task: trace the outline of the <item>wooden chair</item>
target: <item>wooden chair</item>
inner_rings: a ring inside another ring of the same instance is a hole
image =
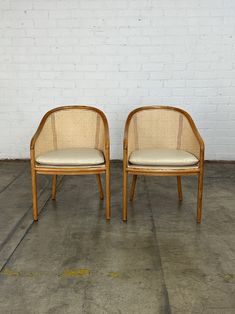
[[[95,174],[97,177],[100,199],[103,199],[103,189],[100,174],[105,173],[106,183],[106,219],[110,220],[110,157],[109,134],[108,122],[104,113],[97,108],[85,106],[65,106],[51,110],[45,114],[36,132],[31,141],[30,149],[31,157],[32,186],[33,202],[33,215],[34,221],[38,221],[37,188],[37,174],[41,174],[52,175],[52,199],[55,200],[56,194],[57,175],[82,175]]]
[[[163,106],[147,106],[136,109],[129,114],[126,122],[124,135],[123,158],[123,221],[127,221],[127,201],[128,179],[128,174],[132,174],[133,176],[130,194],[130,200],[133,200],[137,177],[139,175],[162,176],[176,176],[177,178],[179,201],[183,198],[181,182],[181,176],[198,175],[197,221],[201,224],[202,210],[203,177],[204,167],[204,143],[192,119],[188,113],[178,108]]]

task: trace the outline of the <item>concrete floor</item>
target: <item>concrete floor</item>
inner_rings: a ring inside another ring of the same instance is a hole
[[[119,313],[132,314],[172,313],[235,314],[235,164],[222,164],[210,163],[206,164],[204,192],[203,224],[196,225],[196,178],[190,177],[183,178],[184,201],[180,204],[177,198],[176,178],[140,177],[138,181],[135,201],[129,205],[129,220],[127,224],[121,222],[121,208],[122,186],[121,163],[113,163],[111,172],[112,202],[112,219],[109,224],[104,218],[104,203],[99,200],[95,176],[65,177],[60,179],[57,202],[50,200],[51,177],[39,176],[40,211],[39,224],[32,223],[30,167],[28,162],[0,162],[0,314],[57,313],[106,313],[110,314]]]

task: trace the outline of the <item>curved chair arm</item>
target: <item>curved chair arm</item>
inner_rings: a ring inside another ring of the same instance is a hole
[[[48,133],[45,137],[46,141],[47,139],[46,148],[43,149],[43,131],[44,133],[46,123],[47,123],[50,116],[55,110],[53,109],[49,111],[43,116],[43,117],[35,133],[32,138],[30,144],[30,148],[31,160],[34,164],[35,162],[36,156],[38,151],[43,152],[45,152],[49,150],[53,150],[53,136],[52,131],[50,135]],[[41,143],[39,142],[40,143],[37,142],[41,140]]]
[[[31,140],[30,145],[30,154],[32,166],[35,166],[35,162],[36,156],[37,148],[36,144],[38,140],[39,139],[42,132],[45,124],[48,118],[53,110],[52,110],[48,112],[47,112],[43,117],[36,131]]]
[[[30,145],[30,149],[33,150],[35,149],[35,145],[37,140],[38,139],[43,128],[45,124],[47,119],[49,116],[54,110],[50,110],[52,111],[47,112],[43,117],[36,131],[31,140]]]
[[[187,112],[181,109],[179,109],[182,113],[187,119],[191,127],[191,129],[197,142],[199,146],[199,155],[197,156],[199,160],[200,161],[204,161],[204,157],[205,145],[203,140],[192,118]]]
[[[127,118],[125,125],[123,140],[123,164],[124,170],[127,167],[129,154],[128,155],[129,147],[129,143],[128,139],[129,128],[132,117],[140,108],[138,108],[130,112]]]
[[[104,146],[102,150],[105,156],[105,160],[109,165],[110,159],[110,141],[109,128],[108,121],[104,113],[98,109],[97,110],[102,118],[104,126],[104,132],[105,136],[104,141]]]

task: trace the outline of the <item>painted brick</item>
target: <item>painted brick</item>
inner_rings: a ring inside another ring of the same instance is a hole
[[[93,0],[1,0],[0,7],[1,32],[0,37],[0,115],[1,147],[0,158],[29,158],[29,142],[41,118],[46,111],[54,107],[69,104],[82,104],[93,105],[105,111],[109,121],[111,140],[111,156],[115,159],[122,158],[122,140],[124,123],[129,111],[139,106],[153,104],[162,104],[182,107],[192,115],[206,143],[206,159],[235,159],[235,0],[183,0],[179,1],[165,0],[101,0],[97,1]]]

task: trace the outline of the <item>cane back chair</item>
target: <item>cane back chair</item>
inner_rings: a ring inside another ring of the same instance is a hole
[[[204,143],[192,119],[188,113],[179,108],[164,106],[147,106],[136,109],[130,113],[127,119],[125,127],[123,149],[123,221],[127,221],[127,202],[128,180],[128,174],[133,175],[130,196],[131,202],[134,196],[137,177],[139,175],[162,176],[177,176],[178,193],[179,201],[183,199],[181,180],[181,176],[198,175],[197,221],[201,224],[202,210],[203,177],[204,167]]]
[[[65,106],[53,109],[46,113],[31,141],[30,149],[31,159],[32,186],[33,202],[33,215],[34,221],[38,220],[37,183],[37,174],[41,174],[52,175],[52,199],[55,200],[56,196],[57,175],[82,175],[95,174],[97,178],[100,199],[104,199],[102,184],[100,174],[105,173],[106,187],[106,219],[110,220],[110,161],[109,130],[108,123],[105,114],[97,108],[86,106]]]

